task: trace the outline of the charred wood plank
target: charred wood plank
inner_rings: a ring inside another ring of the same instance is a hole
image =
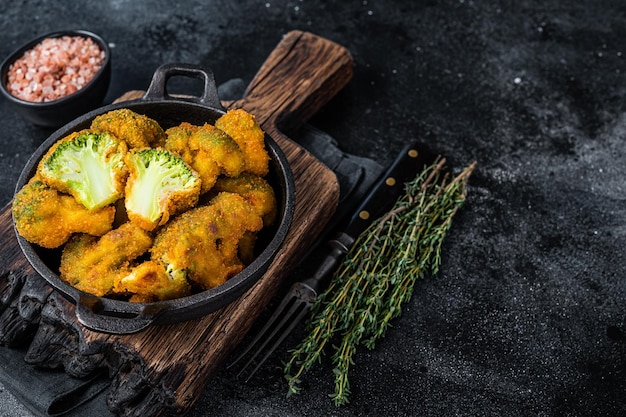
[[[52,288],[45,283],[40,277],[31,276],[26,279],[22,280],[23,284],[19,293],[6,308],[0,316],[0,343],[10,346],[22,346],[31,341],[39,325],[41,313],[47,298],[52,293]]]

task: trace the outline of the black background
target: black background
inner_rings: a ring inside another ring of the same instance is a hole
[[[331,367],[326,361],[305,376],[302,395],[288,398],[280,364],[303,333],[297,332],[248,384],[237,380],[230,370],[223,370],[214,378],[190,416],[614,416],[626,414],[626,229],[626,79],[626,4],[621,0],[538,1],[392,0],[144,1],[13,1],[0,3],[0,59],[34,36],[61,29],[87,29],[101,34],[113,47],[113,75],[107,103],[130,89],[146,89],[155,68],[169,62],[199,63],[213,68],[218,84],[238,76],[248,83],[281,36],[293,29],[309,31],[344,45],[354,57],[355,73],[351,83],[310,122],[334,136],[343,150],[387,164],[406,142],[418,139],[426,149],[444,155],[455,172],[475,160],[479,165],[471,179],[468,198],[446,241],[440,273],[419,283],[403,314],[373,351],[360,350],[351,377],[351,404],[337,409],[326,396],[333,391]],[[51,132],[25,123],[3,100],[0,104],[0,203],[9,203],[19,174],[28,157]],[[28,414],[0,387],[6,416]]]

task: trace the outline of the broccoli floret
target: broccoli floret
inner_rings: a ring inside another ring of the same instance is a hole
[[[12,203],[12,213],[18,233],[30,242],[46,248],[55,248],[64,244],[73,233],[84,233],[96,236],[102,235],[111,230],[116,210],[114,206],[109,206],[93,210],[89,210],[79,203],[70,195],[60,193],[56,190],[47,186],[36,176],[17,192]]]
[[[191,287],[184,274],[171,274],[166,270],[165,266],[158,262],[149,260],[142,263],[129,269],[127,274],[122,273],[116,277],[115,282],[114,291],[120,294],[130,294],[130,302],[151,302],[161,300],[166,300],[178,298],[191,294]]]
[[[171,128],[166,131],[168,137],[164,148],[178,155],[196,171],[202,180],[202,194],[208,192],[213,186],[220,175],[225,175],[231,177],[240,175],[245,167],[244,155],[239,146],[229,135],[214,126],[207,123],[201,126],[197,126],[184,122],[179,125]]]
[[[60,191],[68,193],[89,210],[100,208],[111,204],[123,196],[124,185],[127,174],[127,169],[124,162],[124,156],[127,151],[126,143],[117,139],[108,133],[95,133],[88,131],[82,131],[71,135],[61,140],[47,152],[40,163],[38,169],[42,179],[50,186]]]
[[[125,205],[129,219],[146,230],[152,230],[158,226],[166,223],[170,217],[194,206],[197,202],[200,194],[201,182],[196,172],[191,169],[180,157],[162,148],[151,148],[131,152],[127,154],[126,162],[130,173],[127,181],[125,193]]]
[[[160,125],[155,120],[126,108],[123,108],[110,111],[94,118],[91,124],[90,128],[95,131],[104,131],[109,132],[118,138],[125,141],[130,148],[158,147],[163,145],[166,139],[166,135]]]

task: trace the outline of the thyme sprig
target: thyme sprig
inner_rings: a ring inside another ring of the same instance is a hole
[[[466,184],[476,164],[471,164],[453,179],[444,170],[445,159],[440,158],[405,185],[405,192],[396,202],[391,210],[373,223],[357,240],[340,267],[334,274],[327,290],[319,296],[313,307],[307,326],[307,335],[291,353],[291,357],[284,367],[285,376],[288,381],[288,394],[300,393],[301,376],[317,362],[321,362],[326,346],[338,338],[331,360],[334,367],[335,390],[330,396],[335,404],[339,406],[348,403],[350,394],[349,371],[354,362],[354,356],[360,344],[372,350],[377,340],[383,337],[392,320],[401,314],[403,305],[410,300],[416,281],[428,274],[437,274],[441,260],[441,251],[444,238],[451,226],[453,216],[464,203],[466,196]]]

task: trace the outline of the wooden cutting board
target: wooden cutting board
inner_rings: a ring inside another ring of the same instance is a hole
[[[76,322],[73,305],[49,287],[24,258],[15,239],[9,204],[0,213],[0,244],[2,248],[0,274],[0,342],[8,345],[29,344],[26,360],[32,364],[48,367],[63,366],[68,374],[81,377],[90,374],[94,369],[107,368],[114,377],[109,393],[109,408],[119,415],[158,416],[166,410],[184,412],[191,407],[234,347],[239,343],[280,285],[328,222],[338,204],[339,188],[335,175],[328,168],[281,132],[300,127],[337,93],[352,78],[352,58],[346,49],[330,41],[306,32],[294,31],[286,35],[268,57],[240,100],[225,104],[231,108],[242,108],[255,115],[261,126],[281,147],[291,165],[295,177],[296,203],[293,224],[283,247],[261,280],[239,299],[223,309],[196,320],[164,326],[155,326],[137,334],[120,336],[93,332]]]

